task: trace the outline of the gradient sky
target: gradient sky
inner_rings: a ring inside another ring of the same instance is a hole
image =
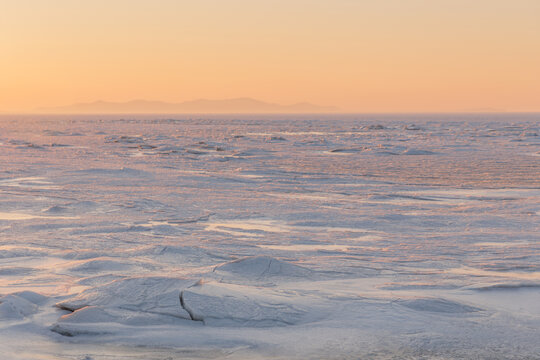
[[[97,100],[122,101],[142,99],[176,102],[201,98],[221,99],[246,96],[283,104],[306,101],[322,105],[334,105],[345,111],[372,112],[441,111],[463,111],[489,108],[510,111],[540,111],[540,0],[530,0],[253,0],[0,0],[0,111],[31,111],[37,107],[54,106]]]

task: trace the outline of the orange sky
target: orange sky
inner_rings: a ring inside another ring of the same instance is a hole
[[[58,106],[95,100],[122,101],[142,99],[176,102],[201,98],[221,99],[246,96],[283,104],[306,101],[322,105],[334,105],[345,111],[372,112],[441,111],[462,111],[490,108],[512,111],[540,111],[540,1],[536,0],[272,0],[91,0],[1,0],[0,7],[0,111],[31,111],[37,107]]]

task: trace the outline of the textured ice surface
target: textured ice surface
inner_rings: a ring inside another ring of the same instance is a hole
[[[257,280],[263,280],[267,278],[279,277],[282,278],[308,278],[313,272],[306,268],[283,261],[267,256],[255,256],[251,257],[246,257],[239,259],[217,266],[213,271],[219,274],[229,275],[235,277]]]
[[[411,300],[407,300],[400,303],[409,308],[419,311],[424,311],[440,313],[456,314],[473,312],[481,310],[478,308],[455,302],[443,299],[415,299]]]
[[[6,295],[0,298],[0,318],[5,319],[21,319],[33,314],[37,311],[37,305],[26,299],[24,297],[18,296],[14,294],[9,294],[11,295]]]
[[[296,358],[451,359],[539,359],[540,349],[540,138],[540,117],[536,114],[477,115],[473,115],[189,116],[71,116],[51,117],[2,116],[0,140],[0,355],[12,359]]]
[[[291,325],[300,322],[307,311],[301,306],[302,302],[297,299],[286,294],[280,294],[268,289],[216,283],[200,283],[182,291],[182,305],[189,313],[193,320],[202,321],[206,324],[214,324],[236,326],[268,326]]]
[[[156,277],[131,277],[124,279],[118,279],[106,284],[88,289],[76,296],[58,303],[57,306],[63,309],[74,311],[87,306],[94,306],[96,305],[142,312],[147,312],[189,318],[180,305],[180,293],[182,289],[194,283],[188,280],[174,278]]]

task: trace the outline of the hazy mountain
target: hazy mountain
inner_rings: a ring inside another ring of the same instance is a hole
[[[484,107],[482,108],[469,108],[461,110],[460,112],[467,113],[502,113],[507,111],[504,109],[496,108]]]
[[[215,100],[201,99],[177,103],[170,103],[158,101],[139,100],[135,100],[127,102],[116,102],[98,101],[86,103],[79,103],[67,106],[51,108],[42,108],[36,110],[49,113],[311,113],[332,112],[337,110],[337,107],[327,106],[320,106],[308,103],[298,103],[290,105],[283,105],[271,103],[249,98],[235,98],[233,99]]]

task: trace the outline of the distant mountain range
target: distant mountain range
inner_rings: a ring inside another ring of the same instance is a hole
[[[485,107],[487,108],[470,108],[464,109],[460,112],[469,113],[502,113],[506,112],[506,110],[498,108],[491,108]]]
[[[48,113],[81,113],[85,114],[98,113],[182,113],[315,113],[334,112],[338,110],[335,106],[320,106],[304,102],[290,105],[283,105],[266,102],[250,98],[232,98],[234,99],[215,100],[201,99],[177,103],[171,103],[158,101],[138,100],[134,100],[126,102],[117,102],[99,101],[84,103],[78,103],[67,106],[35,109],[37,111]]]

